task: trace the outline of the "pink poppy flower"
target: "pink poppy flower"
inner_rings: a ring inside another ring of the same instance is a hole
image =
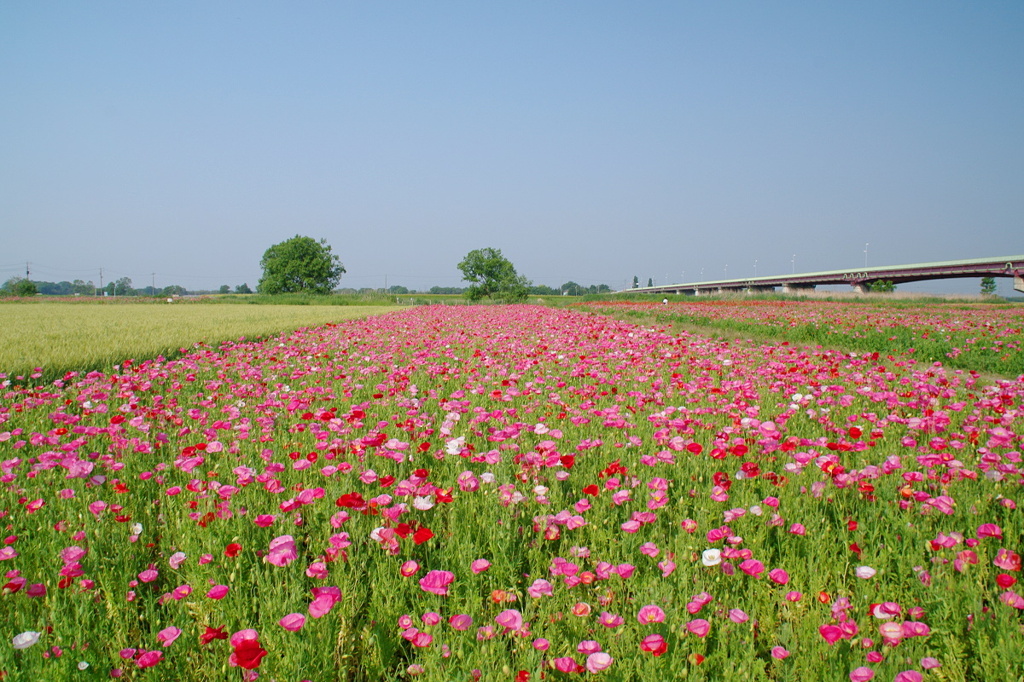
[[[182,632],[179,628],[171,626],[162,630],[157,635],[157,640],[161,643],[163,647],[169,647],[181,634]]]
[[[419,571],[420,565],[415,560],[407,560],[400,566],[400,572],[403,577],[410,577]]]
[[[704,619],[696,619],[688,622],[685,627],[688,631],[702,638],[707,635],[710,629],[710,623]]]
[[[547,651],[550,646],[550,641],[544,638],[537,638],[533,640],[532,645],[535,650],[542,651]]]
[[[922,674],[915,670],[907,670],[899,673],[894,677],[894,682],[922,682],[923,678]]]
[[[267,555],[264,557],[264,561],[279,567],[285,567],[297,559],[297,552],[294,539],[291,535],[282,535],[271,541]]]
[[[762,562],[752,559],[748,559],[741,562],[738,566],[739,569],[751,577],[758,578],[765,568]]]
[[[779,646],[776,646],[771,649],[771,656],[776,659],[781,660],[787,658],[791,653],[783,647]]]
[[[733,622],[739,624],[743,623],[749,620],[749,615],[741,609],[734,609],[729,610],[728,614],[728,618]]]
[[[572,673],[577,672],[578,669],[581,668],[573,658],[569,657],[562,657],[551,660],[551,664],[557,671],[565,673]]]
[[[604,652],[597,652],[589,655],[587,659],[585,667],[591,673],[597,673],[608,669],[612,664],[614,660],[610,655]]]
[[[659,607],[655,605],[648,605],[641,607],[637,615],[637,619],[640,624],[659,623],[665,621],[665,612]]]
[[[652,634],[645,637],[640,644],[640,650],[651,653],[656,657],[660,656],[667,651],[667,644],[664,640],[663,636],[659,634]]]
[[[185,553],[179,551],[172,554],[168,561],[169,564],[172,569],[178,569],[180,566],[187,558]]]
[[[522,615],[518,610],[512,609],[508,609],[503,611],[495,618],[495,622],[507,630],[517,630],[521,628],[523,623]]]
[[[314,598],[308,609],[310,616],[314,618],[319,618],[330,612],[335,604],[341,599],[341,590],[337,587],[313,587],[312,591]]]
[[[838,626],[832,625],[824,625],[819,628],[819,633],[829,644],[833,644],[843,637],[843,632]]]
[[[553,596],[553,588],[550,582],[544,579],[536,579],[531,586],[527,588],[527,594],[532,598],[539,598],[542,596]]]
[[[853,682],[867,682],[873,679],[875,675],[874,669],[862,666],[855,669],[849,673],[849,679]]]
[[[488,560],[484,559],[477,559],[472,562],[470,568],[473,573],[478,574],[484,572],[489,568],[491,564]]]
[[[163,652],[159,651],[146,651],[140,656],[136,660],[138,667],[143,668],[155,666],[163,660]]]
[[[300,613],[292,613],[282,617],[279,621],[279,625],[288,631],[295,632],[301,629],[305,623],[305,616]]]
[[[768,576],[771,581],[781,585],[786,585],[789,581],[789,575],[785,570],[776,568],[769,571]]]
[[[442,596],[447,596],[449,587],[455,578],[454,574],[448,571],[432,570],[419,580],[420,587],[426,592]]]
[[[464,614],[455,614],[449,618],[449,623],[453,629],[464,631],[471,627],[473,621],[471,616]]]
[[[228,593],[230,589],[227,585],[215,585],[207,592],[206,597],[215,600],[219,600],[225,597]]]

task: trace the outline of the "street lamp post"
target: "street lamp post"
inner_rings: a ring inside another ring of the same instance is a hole
[[[757,267],[758,259],[755,259],[754,264],[754,277],[757,277]]]
[[[864,253],[864,267],[866,268],[868,264],[868,251],[869,243],[865,242]]]
[[[795,262],[796,254],[793,254],[792,257],[791,261],[792,267],[792,274],[795,274]]]

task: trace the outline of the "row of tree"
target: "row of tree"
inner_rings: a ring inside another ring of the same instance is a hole
[[[94,282],[81,280],[53,282],[31,280],[20,277],[12,277],[0,287],[0,292],[10,295],[25,296],[43,295],[48,296],[117,296],[162,297],[181,296],[191,293],[195,294],[212,293],[208,291],[187,291],[182,285],[172,285],[161,288],[150,286],[134,288],[131,278],[123,277],[107,283],[101,287],[96,286]],[[234,293],[253,293],[246,283],[234,288]],[[225,285],[220,288],[219,293],[231,293],[231,288]]]

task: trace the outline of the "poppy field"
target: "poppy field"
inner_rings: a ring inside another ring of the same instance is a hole
[[[1021,588],[1024,376],[1002,379],[882,350],[832,350],[792,344],[720,339],[620,321],[593,312],[526,306],[427,306],[299,330],[269,339],[197,347],[177,358],[122,363],[112,372],[69,373],[48,384],[0,377],[0,678],[7,680],[496,680],[520,682],[543,680],[1015,680],[1024,678],[1024,592]],[[1020,314],[995,318],[1000,328],[1020,328]],[[1005,334],[1002,352],[1021,355],[1013,334]]]
[[[612,302],[591,302],[582,305],[585,309],[631,317],[653,317],[659,321],[677,323],[702,329],[755,335],[805,344],[838,345],[848,350],[889,353],[912,353],[915,359],[925,362],[940,361],[947,367],[969,369],[1007,376],[1024,374],[1024,316],[1019,306],[1002,302],[972,303],[968,302],[925,305],[907,301],[845,301],[839,304],[812,300],[776,299],[727,299],[662,303]]]

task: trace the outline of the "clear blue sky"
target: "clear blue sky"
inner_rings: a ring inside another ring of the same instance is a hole
[[[257,282],[265,248],[297,234],[327,239],[348,269],[342,285],[360,287],[459,285],[458,260],[473,248],[497,247],[536,284],[606,283],[618,289],[635,275],[658,282],[754,275],[790,272],[794,253],[798,272],[862,266],[879,265],[1024,253],[1024,2],[528,2],[40,2],[0,2],[0,280],[23,272],[28,260],[35,280],[132,277],[134,284],[204,288]],[[977,280],[915,287],[977,292]]]

